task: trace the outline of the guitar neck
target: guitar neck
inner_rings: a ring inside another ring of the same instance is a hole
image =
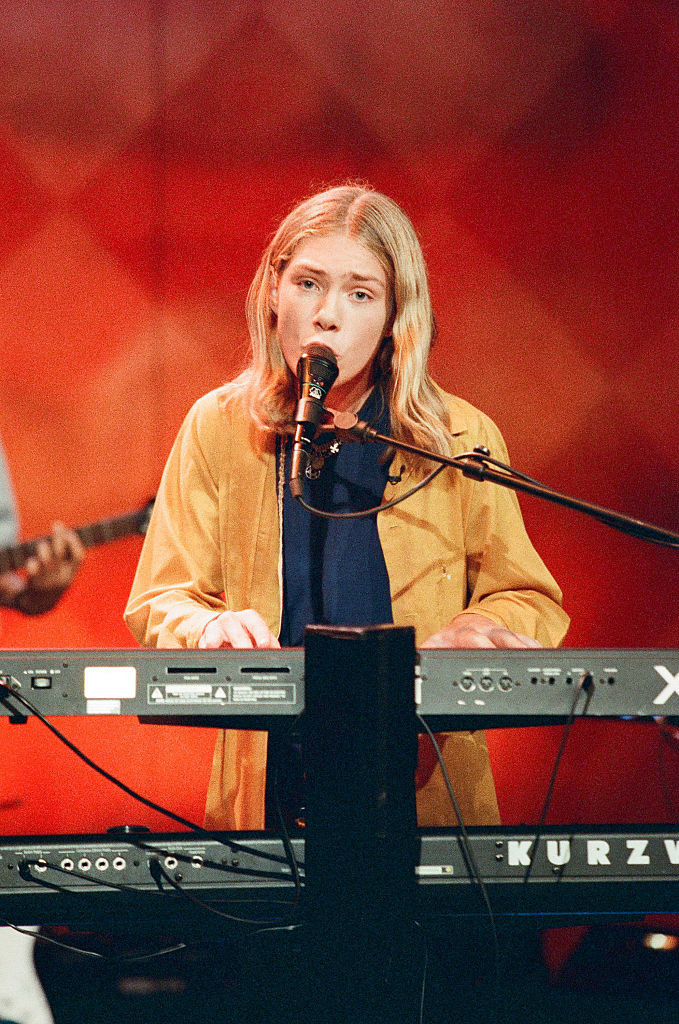
[[[139,521],[141,515],[137,512],[127,514],[112,518],[98,521],[79,528],[75,531],[85,547],[90,547],[107,543],[139,532],[140,528]]]
[[[141,532],[140,521],[140,511],[130,513],[99,521],[74,529],[84,547],[88,548],[110,542],[126,536]],[[20,569],[31,556],[35,554],[37,546],[41,541],[49,541],[50,537],[46,535],[42,537],[36,538],[0,550],[0,574]]]

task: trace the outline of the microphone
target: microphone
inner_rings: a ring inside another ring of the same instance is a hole
[[[311,452],[311,443],[316,433],[316,429],[324,414],[324,399],[335,381],[339,372],[335,355],[330,348],[320,343],[310,342],[304,346],[296,368],[296,372],[300,387],[300,397],[295,414],[295,431],[292,451],[290,489],[293,497],[300,498],[302,491],[302,482]]]

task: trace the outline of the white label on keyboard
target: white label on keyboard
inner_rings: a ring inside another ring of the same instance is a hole
[[[110,700],[86,700],[86,715],[121,715],[121,701],[112,699]]]
[[[136,682],[137,676],[136,669],[132,666],[87,666],[84,670],[84,699],[131,699],[136,697]]]
[[[430,877],[439,877],[443,875],[452,875],[454,870],[452,865],[417,865],[415,868],[416,875]]]

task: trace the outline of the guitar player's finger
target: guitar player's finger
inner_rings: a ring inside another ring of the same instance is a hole
[[[23,565],[22,568],[26,573],[29,578],[34,576],[41,570],[41,563],[37,557],[31,555]]]
[[[24,568],[29,576],[33,576],[43,568],[51,561],[53,557],[51,545],[47,540],[42,539],[36,542],[35,547],[34,555],[25,562]]]
[[[56,559],[63,560],[68,560],[74,562],[77,566],[82,560],[85,553],[84,547],[75,531],[68,529],[61,521],[57,521],[53,524],[52,533],[52,548]]]
[[[52,530],[50,538],[50,543],[53,559],[57,561],[63,561],[67,556],[67,552],[65,536],[65,528],[63,524],[59,522],[54,522],[52,526]]]

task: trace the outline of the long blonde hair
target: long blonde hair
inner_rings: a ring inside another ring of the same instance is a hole
[[[427,360],[436,331],[422,250],[412,224],[401,208],[385,195],[354,183],[319,192],[295,207],[281,223],[263,255],[247,296],[247,318],[253,354],[248,368],[231,384],[232,393],[243,395],[254,423],[260,430],[283,432],[292,420],[297,397],[295,377],[284,360],[277,335],[276,317],[271,308],[271,282],[278,279],[298,246],[312,236],[327,235],[340,231],[361,243],[376,256],[386,273],[393,304],[393,324],[391,334],[383,343],[377,357],[375,382],[381,385],[388,404],[391,433],[397,438],[448,455],[451,442],[447,409],[439,391],[427,372]]]

